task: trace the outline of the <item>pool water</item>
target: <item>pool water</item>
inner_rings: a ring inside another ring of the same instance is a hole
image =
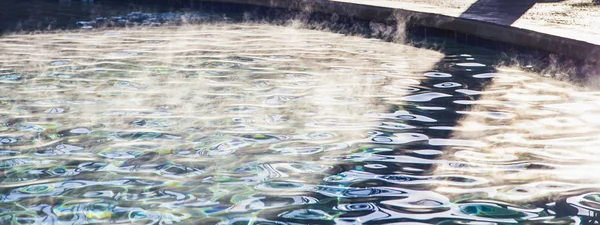
[[[595,223],[600,201],[595,170],[600,155],[596,152],[598,124],[595,118],[600,109],[597,91],[548,78],[513,67],[494,67],[499,53],[471,46],[449,45],[440,52],[372,39],[338,34],[324,30],[310,30],[297,23],[281,26],[255,22],[200,22],[168,25],[168,17],[155,24],[128,24],[121,28],[101,28],[77,22],[77,30],[31,34],[6,34],[0,38],[0,220],[4,224],[156,223],[161,224],[397,224],[552,223]],[[128,14],[159,19],[155,14]]]

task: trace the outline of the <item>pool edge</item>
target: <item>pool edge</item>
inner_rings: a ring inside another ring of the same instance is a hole
[[[434,13],[411,10],[395,7],[390,7],[366,3],[345,2],[324,0],[193,0],[197,2],[207,2],[228,3],[267,7],[282,8],[307,12],[314,12],[347,16],[372,21],[401,21],[406,22],[410,25],[415,25],[453,31],[472,36],[543,51],[584,61],[586,63],[600,63],[600,45],[570,38],[517,27],[497,24],[485,21],[469,19]]]

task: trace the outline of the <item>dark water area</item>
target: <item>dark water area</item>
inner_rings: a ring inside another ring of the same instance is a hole
[[[207,3],[205,9],[201,9],[203,13],[196,11],[191,11],[201,7],[195,7],[191,4],[187,4],[171,1],[139,1],[146,3],[142,4],[135,1],[113,1],[109,0],[99,1],[73,1],[59,0],[55,1],[43,0],[9,0],[0,2],[0,32],[23,32],[61,30],[64,29],[77,29],[82,28],[87,29],[91,27],[121,27],[141,25],[156,26],[166,22],[175,23],[181,23],[181,15],[185,14],[192,19],[208,19],[208,12],[206,8],[213,8],[217,6]],[[217,14],[211,14],[211,16],[217,16]],[[152,13],[151,17],[148,13]]]
[[[429,224],[595,224],[600,206],[596,171],[600,156],[597,151],[600,105],[597,91],[533,73],[530,65],[504,66],[505,52],[466,44],[446,37],[400,32],[396,25],[349,20],[318,15],[287,15],[282,11],[204,4],[178,4],[99,1],[15,1],[0,1],[0,159],[0,224]]]

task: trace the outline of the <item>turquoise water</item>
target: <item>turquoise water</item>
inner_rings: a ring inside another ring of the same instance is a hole
[[[0,37],[0,220],[2,224],[319,224],[518,224],[594,224],[599,202],[595,169],[599,158],[596,149],[598,125],[595,119],[600,106],[595,90],[553,80],[515,67],[494,67],[499,53],[471,46],[449,45],[440,52],[403,44],[306,29],[299,23],[278,26],[254,22],[231,22],[226,16],[207,13],[141,12],[70,21],[78,29],[35,34],[6,34]],[[101,29],[99,23],[115,23]]]

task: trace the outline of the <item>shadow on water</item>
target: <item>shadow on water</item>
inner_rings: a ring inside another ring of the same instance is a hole
[[[496,73],[495,65],[518,65],[527,71],[544,71],[553,63],[560,62],[567,67],[577,68],[568,72],[572,74],[582,75],[580,69],[586,66],[578,62],[522,47],[517,47],[447,31],[420,27],[409,27],[406,33],[399,31],[397,24],[377,24],[336,15],[310,14],[262,8],[249,7],[249,14],[245,15],[244,19],[279,24],[284,24],[290,20],[301,20],[309,27],[320,29],[324,28],[336,32],[394,41],[399,39],[398,34],[407,36],[408,43],[419,47],[439,50],[446,56],[433,67],[427,78],[411,86],[411,95],[404,99],[404,103],[390,106],[386,116],[382,116],[382,123],[393,122],[401,118],[405,119],[404,124],[418,128],[415,132],[426,135],[428,139],[437,141],[406,143],[391,146],[391,151],[375,151],[388,141],[393,142],[394,131],[383,129],[375,130],[371,145],[364,145],[363,149],[376,157],[411,157],[424,160],[436,159],[436,156],[418,153],[430,151],[442,151],[447,147],[443,142],[451,137],[453,131],[449,129],[428,129],[432,127],[455,127],[464,115],[457,112],[468,111],[471,106],[453,103],[462,100],[478,100],[479,95],[468,94],[470,90],[476,92],[485,90],[494,78],[480,79],[473,79],[474,75]],[[377,175],[380,179],[357,180],[349,183],[337,182],[336,178],[343,180],[377,171],[365,169],[368,163],[349,159],[352,163],[337,165],[340,172],[331,179],[326,178],[324,184],[331,186],[337,185],[341,187],[338,192],[346,191],[350,188],[389,187],[406,187],[399,180],[408,182],[418,180],[422,177],[433,175],[436,168],[436,164],[405,161],[385,164],[385,172]],[[379,213],[387,215],[370,222],[374,223],[407,222],[419,222],[452,224],[461,220],[425,219],[412,219],[404,214],[392,215],[388,210],[399,210],[392,204],[380,204],[394,198],[370,196],[362,196],[377,204],[360,206],[353,204],[361,200],[330,199],[314,205],[311,209],[317,209],[330,215],[340,214],[335,207],[342,205],[368,208],[369,213],[363,214],[356,212],[340,216],[338,222],[356,222],[356,217],[366,219]],[[552,204],[545,202],[530,202],[544,210],[542,214],[557,216],[555,222],[570,222],[570,217],[579,215],[579,211],[563,198]],[[462,211],[474,215],[488,217],[505,217],[518,218],[518,212],[506,210],[510,205],[500,205],[493,207],[486,205],[472,206],[477,209],[472,213],[470,206],[461,207]],[[536,3],[542,1],[524,1],[507,16],[502,18],[504,23],[512,23]],[[286,210],[266,211],[259,216],[276,221],[281,220],[280,215]],[[584,224],[597,222],[596,214],[587,216],[581,216]],[[409,185],[411,190],[428,191],[432,186],[426,185]],[[432,207],[419,212],[438,213],[439,208]],[[482,8],[475,4],[467,13],[473,13]],[[434,118],[434,122],[415,119],[419,117],[424,118]],[[438,199],[431,199],[432,204],[444,204]],[[287,222],[298,222],[305,221],[291,219]],[[456,89],[463,89],[462,95],[457,93]],[[223,8],[234,7],[223,4]],[[504,213],[515,213],[512,217]],[[496,4],[499,8],[506,5]],[[471,203],[465,199],[464,204]],[[478,1],[481,4],[487,1]]]
[[[405,34],[408,42],[415,46],[441,51],[445,57],[432,67],[426,78],[416,83],[408,83],[405,87],[410,94],[401,98],[402,104],[390,104],[387,111],[377,115],[381,123],[409,127],[410,132],[393,133],[396,129],[379,128],[369,133],[370,142],[361,145],[361,154],[371,157],[355,160],[350,156],[338,158],[341,162],[322,183],[323,187],[313,196],[321,201],[309,206],[293,206],[261,211],[256,216],[267,220],[306,223],[348,223],[365,221],[373,223],[416,222],[451,224],[469,220],[442,213],[449,210],[449,200],[442,197],[431,199],[423,198],[411,203],[411,195],[431,194],[432,184],[426,180],[445,179],[449,182],[477,182],[459,177],[435,178],[436,164],[430,162],[438,160],[452,134],[452,130],[443,127],[456,127],[463,116],[459,111],[468,111],[470,106],[453,102],[463,100],[478,100],[478,95],[468,94],[485,90],[493,78],[473,79],[473,75],[497,72],[495,66],[506,62],[508,54],[498,50],[523,53],[517,61],[520,65],[534,65],[529,69],[542,68],[549,63],[551,57],[543,53],[515,48],[447,31],[416,27],[409,28],[408,33],[398,29],[397,23],[375,23],[337,16],[318,14],[306,14],[292,11],[223,4],[183,5],[177,6],[222,14],[240,20],[285,24],[292,20],[302,21],[309,28],[327,29],[336,32],[392,41],[402,39]],[[166,12],[170,10],[162,5],[111,4],[107,1],[86,1],[60,2],[56,11],[46,11],[57,2],[32,1],[1,1],[0,28],[1,32],[18,31],[31,31],[59,29],[82,29],[78,21],[86,21],[100,17],[124,15],[134,11]],[[468,205],[460,209],[464,213],[487,217],[517,218],[522,214],[509,210],[507,205],[489,207],[486,205]],[[547,207],[543,201],[539,206],[555,211],[555,216],[564,218],[577,215],[577,210],[561,199],[553,206]],[[538,1],[523,1],[509,16],[502,18],[504,24],[513,22]],[[501,8],[502,4],[493,5],[489,1],[481,0],[464,14],[469,15],[480,11],[484,2],[489,7]],[[370,161],[377,161],[386,168],[383,172],[372,168]],[[138,159],[154,158],[154,155],[146,155]],[[410,211],[406,206],[416,207],[418,211]],[[253,219],[235,221],[241,224]],[[488,48],[468,46],[464,44],[483,46]],[[593,222],[593,216],[583,219]],[[408,199],[404,202],[397,203],[398,199]],[[456,218],[459,222],[442,218]],[[337,220],[331,220],[332,215],[337,215]],[[409,159],[396,161],[384,159]],[[429,213],[431,217],[419,216]],[[361,179],[361,177],[374,178],[378,179]],[[202,222],[216,222],[210,219]],[[137,163],[129,160],[129,164]]]
[[[464,116],[460,111],[469,111],[471,106],[453,103],[457,101],[466,100],[477,101],[479,97],[468,92],[485,91],[494,78],[474,79],[474,75],[496,73],[496,66],[516,66],[525,71],[559,74],[555,78],[582,84],[589,76],[590,70],[585,63],[555,55],[526,48],[509,45],[454,32],[422,27],[408,27],[407,32],[397,30],[397,24],[377,24],[336,15],[308,14],[261,8],[254,8],[249,11],[254,17],[244,18],[282,24],[291,19],[301,20],[310,27],[327,29],[344,34],[362,35],[368,38],[378,38],[391,41],[403,38],[395,35],[406,35],[407,43],[419,47],[441,51],[446,56],[433,67],[427,78],[411,87],[410,99],[405,98],[403,104],[391,105],[387,118],[382,117],[382,123],[396,121],[400,118],[408,118],[403,123],[418,128],[415,132],[426,135],[430,140],[438,140],[441,144],[432,141],[395,145],[392,151],[373,151],[395,134],[391,131],[384,129],[375,130],[373,145],[364,145],[365,151],[377,157],[390,158],[412,157],[425,160],[436,159],[436,156],[419,153],[430,150],[442,152],[447,146],[442,143],[450,138],[453,132],[451,129],[427,129],[433,127],[456,127]],[[334,175],[333,179],[325,179],[325,184],[332,186],[339,185],[354,188],[383,187],[383,186],[406,187],[397,180],[409,182],[419,179],[419,176],[427,176],[435,174],[436,167],[434,163],[423,163],[406,161],[385,164],[386,169],[384,173],[378,174],[379,179],[357,180],[351,184],[335,182],[336,179],[348,179],[353,176],[376,173],[381,171],[365,169],[368,162],[352,161],[352,163],[339,165],[339,173]],[[593,224],[600,221],[596,213],[586,213],[585,209],[575,207],[566,196],[547,202],[543,200],[529,202],[540,209],[539,216],[554,216],[556,223],[572,223],[571,217],[579,217],[582,224]],[[467,16],[487,10],[482,4],[489,4],[486,8],[501,13],[495,14],[503,23],[511,24],[537,3],[558,1],[517,1],[512,7],[504,8],[507,2],[480,0],[462,15]],[[477,205],[477,201],[471,202],[468,196],[462,196],[466,199],[454,199],[463,213],[490,218],[518,218],[523,215],[509,209],[511,204],[503,204]],[[452,224],[461,220],[445,220],[437,218],[430,219],[389,214],[372,223],[391,222],[418,222]],[[369,212],[387,214],[389,209],[398,210],[394,204],[381,204],[390,198],[383,197],[363,196],[377,203],[370,206]],[[357,200],[332,199],[329,204],[314,206],[316,208],[334,215],[341,212],[330,210],[343,203],[352,206]],[[349,220],[344,222],[357,222],[349,217],[369,218],[369,215],[356,212],[347,214]],[[433,187],[426,185],[409,185],[411,190],[428,190]],[[440,208],[432,207],[427,210],[425,206],[419,213],[439,213]],[[282,211],[276,213],[265,212],[264,218],[278,219],[276,215],[281,215]],[[436,119],[433,123],[415,119],[419,116]],[[430,199],[432,205],[441,204],[439,199]],[[523,218],[519,223],[536,223],[534,219],[530,222]],[[462,89],[462,94],[457,94],[457,89]],[[339,221],[344,221],[342,214]],[[357,170],[357,164],[362,166]]]

